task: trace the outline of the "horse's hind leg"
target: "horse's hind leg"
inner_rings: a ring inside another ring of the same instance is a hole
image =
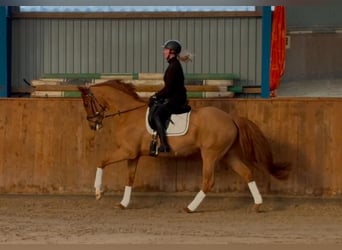
[[[130,202],[131,196],[132,188],[134,181],[137,167],[138,161],[138,159],[133,159],[135,160],[129,160],[127,161],[128,171],[128,181],[126,186],[125,187],[124,193],[123,197],[121,201],[118,205],[121,208],[127,208]]]
[[[237,174],[241,176],[248,185],[250,191],[252,195],[254,200],[254,204],[253,209],[254,211],[259,212],[260,205],[264,202],[263,201],[261,195],[255,182],[253,178],[252,172],[244,162],[236,156],[229,155],[226,159],[227,162]]]

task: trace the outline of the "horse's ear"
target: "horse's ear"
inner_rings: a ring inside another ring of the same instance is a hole
[[[88,88],[83,86],[78,86],[79,91],[84,95],[86,95],[88,91]]]

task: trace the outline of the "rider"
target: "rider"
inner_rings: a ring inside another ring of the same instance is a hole
[[[158,107],[156,109],[153,117],[153,121],[156,127],[157,134],[159,135],[160,141],[160,146],[158,150],[160,152],[170,152],[170,147],[167,140],[166,131],[166,126],[162,123],[161,118],[162,115],[170,115],[173,113],[177,113],[177,110],[184,106],[188,103],[186,90],[184,80],[184,74],[182,66],[180,60],[186,62],[192,59],[190,53],[185,54],[181,56],[180,54],[182,49],[180,42],[176,40],[169,40],[164,43],[163,48],[163,53],[164,57],[169,64],[164,74],[164,87],[156,93],[150,98],[150,103],[158,103]]]

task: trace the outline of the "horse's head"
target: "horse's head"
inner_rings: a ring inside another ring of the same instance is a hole
[[[146,107],[146,102],[140,98],[132,84],[127,84],[120,81],[114,80],[110,80],[100,84],[98,84],[88,87],[79,86],[78,88],[82,95],[83,103],[85,109],[87,114],[87,119],[92,130],[98,130],[103,127],[102,123],[103,119],[116,116],[120,116],[122,115],[141,108]]]
[[[89,123],[89,125],[91,129],[96,131],[103,127],[102,122],[105,116],[104,114],[106,109],[104,105],[105,104],[100,103],[100,102],[91,91],[90,87],[81,87],[81,86],[77,88],[80,90],[83,101],[83,103],[85,110],[87,114],[87,119]]]

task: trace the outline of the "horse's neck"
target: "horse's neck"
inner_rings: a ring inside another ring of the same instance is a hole
[[[137,100],[132,97],[128,95],[119,93],[115,93],[113,96],[109,95],[108,99],[107,97],[107,102],[109,106],[110,110],[111,108],[116,109],[122,111],[132,109],[141,106],[145,104],[143,101]]]

